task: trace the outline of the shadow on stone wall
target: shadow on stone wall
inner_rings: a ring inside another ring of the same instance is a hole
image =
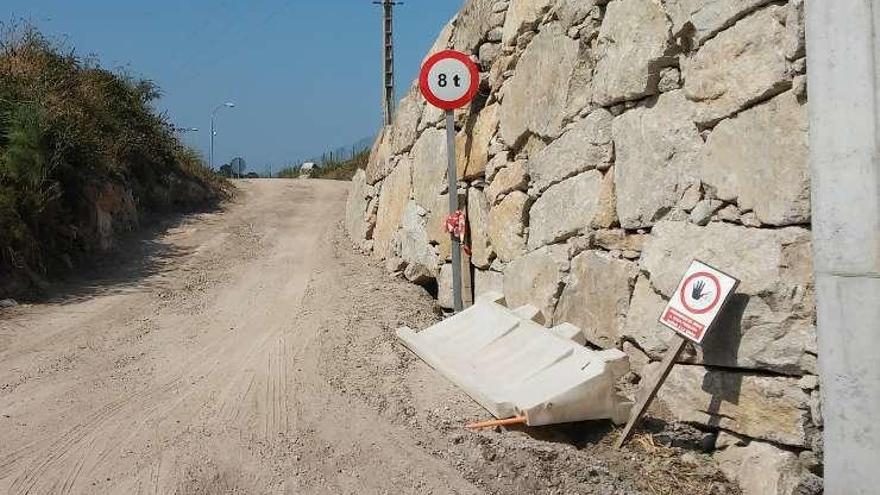
[[[706,337],[702,346],[703,358],[705,362],[720,364],[726,366],[735,366],[743,334],[742,327],[742,320],[751,296],[735,292],[719,317],[715,326]],[[709,370],[703,379],[702,390],[712,395],[709,404],[706,408],[706,413],[710,415],[708,426],[715,428],[720,426],[720,411],[723,400],[738,405],[742,384],[742,374],[736,373],[729,373],[723,370]]]

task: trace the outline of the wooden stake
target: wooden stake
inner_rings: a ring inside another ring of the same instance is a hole
[[[465,309],[471,307],[474,301],[474,292],[471,268],[471,257],[465,253],[462,253],[462,267],[463,303]]]
[[[642,393],[633,410],[630,419],[616,444],[616,448],[621,448],[626,442],[632,433],[634,428],[647,410],[662,385],[665,381],[679,356],[687,343],[686,339],[678,334],[675,334],[672,344],[662,362],[661,367],[657,375],[653,377],[653,383],[651,383],[650,389],[643,389]]]

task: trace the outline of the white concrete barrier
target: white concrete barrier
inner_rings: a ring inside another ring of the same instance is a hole
[[[614,382],[629,371],[628,357],[619,350],[593,351],[583,346],[583,333],[573,325],[563,324],[549,330],[528,318],[536,313],[525,307],[512,310],[497,303],[502,297],[493,294],[481,298],[470,308],[418,333],[407,327],[398,328],[397,335],[409,349],[463,390],[496,417],[501,419],[519,415],[525,416],[528,425],[535,426],[585,420],[610,419],[619,425],[627,421],[632,403],[615,393]]]

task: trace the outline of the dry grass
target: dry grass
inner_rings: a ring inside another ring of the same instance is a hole
[[[95,249],[96,241],[89,233],[94,209],[90,192],[111,184],[129,192],[141,213],[178,210],[223,197],[226,192],[225,182],[206,168],[199,154],[181,144],[167,118],[153,110],[152,103],[161,93],[152,82],[104,69],[95,60],[79,58],[71,49],[51,43],[32,27],[0,24],[0,279],[28,272],[28,278],[52,274],[71,265],[71,261]]]

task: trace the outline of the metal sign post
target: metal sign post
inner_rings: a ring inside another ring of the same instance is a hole
[[[657,374],[652,379],[648,387],[644,389],[633,410],[630,419],[616,444],[617,449],[623,446],[659,391],[688,341],[701,344],[721,311],[738,285],[739,280],[698,260],[693,260],[659,319],[659,323],[677,332]]]
[[[455,135],[454,114],[453,110],[446,110],[446,117],[447,150],[448,172],[448,183],[449,213],[453,214],[458,210],[457,173],[455,147]],[[453,288],[454,308],[455,312],[459,312],[463,310],[462,286],[462,275],[461,252],[460,240],[454,233],[450,233],[452,248]]]
[[[427,101],[434,106],[446,111],[449,211],[449,215],[455,215],[459,209],[456,157],[455,150],[455,127],[454,110],[467,104],[475,97],[479,84],[479,73],[476,65],[467,54],[451,50],[444,50],[430,57],[422,67],[419,79],[420,90]],[[453,294],[455,311],[459,312],[463,310],[461,246],[460,240],[454,233],[450,233],[452,246]]]

